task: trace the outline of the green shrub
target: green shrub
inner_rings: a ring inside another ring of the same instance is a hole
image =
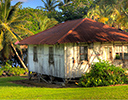
[[[9,71],[12,67],[9,63],[5,62],[7,63],[3,66],[2,65],[2,70],[7,71]]]
[[[2,68],[1,70],[0,68],[0,76],[2,76],[3,72]]]
[[[85,73],[80,80],[81,81],[77,84],[80,86],[88,87],[97,86],[106,86],[110,85],[121,84],[128,83],[128,79],[126,75],[125,74],[124,70],[120,67],[116,67],[112,64],[108,63],[110,62],[104,61],[102,62],[98,62],[91,66],[91,69],[89,73]]]
[[[15,75],[20,76],[18,75],[23,74],[27,71],[24,69],[19,67],[19,66],[17,67],[13,67],[11,72],[15,77]]]
[[[0,76],[1,74],[2,73],[3,73],[3,71],[9,75],[18,76],[25,73],[26,72],[28,72],[28,70],[23,68],[18,67],[20,66],[14,67],[12,67],[7,61],[6,63],[4,66],[3,65],[1,69],[0,67]],[[2,69],[2,72],[1,71]]]

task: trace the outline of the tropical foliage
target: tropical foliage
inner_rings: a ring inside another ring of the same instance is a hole
[[[76,0],[73,1],[68,3],[67,3],[61,6],[60,9],[62,10],[62,14],[64,17],[64,21],[75,19],[78,19],[83,17],[87,12],[87,7],[84,7],[84,5],[77,3]]]
[[[47,14],[48,16],[48,17],[52,18],[53,17],[60,22],[61,22],[69,20],[77,19],[85,17],[91,18],[95,20],[109,25],[123,30],[128,31],[128,1],[126,0],[107,0],[109,1],[103,0],[61,0],[58,6],[60,10],[58,11],[53,11]]]
[[[1,55],[0,57],[3,61],[8,59],[15,55],[17,51],[22,52],[19,46],[17,45],[18,46],[13,45],[16,41],[27,37],[34,34],[52,27],[58,23],[63,22],[69,20],[77,19],[85,17],[91,18],[98,21],[123,30],[128,31],[128,0],[79,0],[41,0],[44,4],[44,6],[37,7],[36,9],[30,8],[19,8],[19,6],[23,3],[21,2],[16,3],[14,6],[11,6],[11,0],[0,0],[0,51]],[[55,8],[59,7],[58,8],[58,9]]]
[[[103,23],[105,23],[109,20],[108,19],[112,18],[110,16],[113,12],[111,7],[109,5],[107,6],[103,6],[103,8],[98,7],[100,6],[95,6],[95,7],[89,10],[87,16],[92,19],[96,20]]]
[[[55,8],[60,5],[58,4],[60,3],[59,0],[44,0],[46,1],[42,0],[40,0],[44,3],[44,7],[40,6],[36,7],[38,8],[42,8],[49,12],[54,11],[55,11]]]
[[[0,37],[0,49],[1,57],[0,57],[2,61],[10,59],[16,54],[19,59],[20,60],[22,65],[25,66],[22,60],[19,55],[19,53],[22,54],[22,50],[21,50],[20,46],[16,45],[14,45],[15,42],[27,37],[34,34],[35,32],[35,34],[39,32],[47,29],[53,26],[58,23],[54,18],[49,19],[47,16],[45,16],[43,11],[42,10],[29,8],[19,9],[19,7],[22,3],[23,2],[19,2],[13,6],[12,5],[11,7],[10,0],[4,0],[6,1],[1,0],[0,3]],[[20,52],[17,52],[18,51]]]
[[[29,70],[22,68],[18,67],[20,66],[15,67],[13,66],[12,68],[12,64],[11,64],[8,62],[6,62],[6,64],[0,68],[0,78],[2,76],[6,76],[4,77],[9,76],[16,76],[23,75],[29,72],[27,71]]]
[[[94,7],[90,8],[86,17],[93,18],[93,19],[103,23],[107,24],[111,26],[113,26],[120,29],[125,30],[127,31],[128,27],[128,1],[126,0],[110,0],[106,1],[104,0],[96,0],[95,3],[96,1],[96,5]]]
[[[53,11],[47,14],[49,18],[53,17],[60,22],[66,21],[69,20],[77,19],[82,18],[86,13],[87,15],[87,11],[89,6],[85,6],[85,4],[82,4],[84,3],[80,1],[82,0],[62,0],[64,1],[60,1],[59,6],[58,4],[59,10],[57,11]]]
[[[101,86],[105,86],[119,84],[123,84],[128,83],[128,78],[127,78],[128,76],[126,75],[124,70],[120,67],[116,67],[108,62],[104,61],[102,62],[98,62],[91,66],[91,69],[89,73],[86,73],[85,76],[84,74],[80,80],[79,84],[77,85],[86,87]]]
[[[24,14],[28,15],[25,17],[25,20],[29,22],[30,23],[26,23],[24,24],[25,28],[31,31],[35,34],[45,30],[52,27],[58,23],[58,21],[57,21],[53,18],[48,18],[46,15],[47,12],[42,10],[43,9],[39,9],[27,8],[22,8],[24,9],[19,9],[18,14],[18,15],[23,16]]]
[[[30,33],[30,31],[25,29],[22,25],[23,22],[25,22],[24,20],[24,16],[16,16],[17,11],[19,7],[20,4],[21,6],[22,2],[20,2],[16,3],[13,7],[12,5],[11,7],[10,0],[0,0],[0,11],[1,9],[0,14],[0,49],[3,60],[8,59],[14,54],[13,51],[12,47],[13,43],[14,43],[18,40],[22,38],[18,35],[19,33],[27,31],[27,33]],[[17,46],[16,48],[18,48]]]

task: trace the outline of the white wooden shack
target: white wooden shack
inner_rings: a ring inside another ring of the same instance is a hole
[[[81,77],[83,73],[88,72],[90,68],[90,65],[94,63],[99,61],[99,59],[103,60],[107,60],[111,62],[117,66],[127,67],[128,68],[128,33],[114,28],[115,27],[108,27],[110,26],[95,21],[87,18],[83,19],[81,19],[69,21],[57,25],[52,28],[49,29],[32,36],[20,41],[19,45],[28,45],[28,65],[29,71],[40,73],[40,74],[45,75],[62,78],[63,79],[73,78],[77,78]]]

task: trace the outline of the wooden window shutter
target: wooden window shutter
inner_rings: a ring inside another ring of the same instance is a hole
[[[53,47],[49,47],[49,63],[52,64],[54,63],[53,52],[54,54],[53,50]]]
[[[35,45],[33,48],[33,61],[37,62],[38,61],[37,52],[37,47]]]

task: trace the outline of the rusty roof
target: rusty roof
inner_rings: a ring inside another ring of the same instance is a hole
[[[51,28],[41,32],[35,35],[29,37],[19,42],[21,43],[18,44],[48,44],[65,43],[70,43],[87,42],[100,42],[123,41],[127,41],[128,43],[128,33],[117,29],[113,27],[111,27],[102,23],[100,23],[88,18],[83,18],[85,19],[80,19],[69,21],[64,22],[66,23],[61,23]]]

